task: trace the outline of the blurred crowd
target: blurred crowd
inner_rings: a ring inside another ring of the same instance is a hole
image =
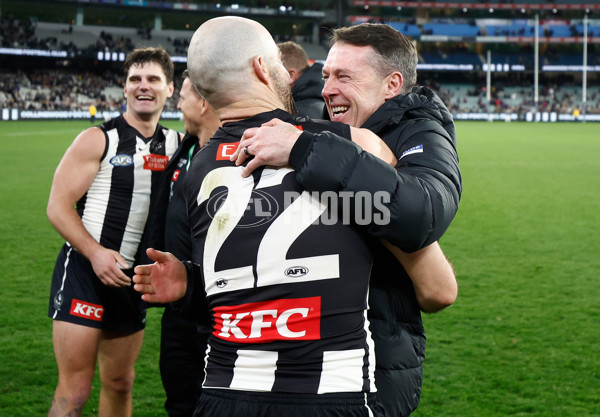
[[[441,85],[437,82],[430,82],[429,86],[435,90],[447,106],[451,113],[503,113],[523,115],[528,112],[535,112],[536,108],[538,112],[555,112],[561,114],[571,114],[583,112],[581,85],[549,83],[539,87],[537,107],[534,98],[534,90],[532,85],[525,86],[521,85],[506,85],[499,83],[491,87],[490,102],[487,101],[486,85],[462,85],[447,84]],[[587,91],[585,112],[589,114],[600,114],[600,86],[590,86]]]
[[[106,111],[120,111],[124,110],[125,101],[123,95],[123,77],[121,73],[107,71],[100,75],[89,72],[76,72],[60,69],[51,70],[35,70],[27,73],[21,70],[14,72],[0,72],[0,108],[17,108],[27,110],[87,110],[90,105],[95,105],[99,112]],[[175,93],[173,98],[169,99],[165,107],[165,111],[176,111],[178,97]],[[175,92],[179,91],[181,82],[176,76],[175,85]]]
[[[93,104],[100,111],[122,111],[124,104],[122,89],[123,82],[121,73],[108,71],[101,74],[85,71],[81,72],[65,69],[14,71],[3,68],[0,72],[0,108],[16,108],[28,110],[84,110]],[[492,87],[491,100],[487,101],[486,87],[479,85],[465,86],[458,88],[450,84],[441,85],[437,82],[426,80],[420,84],[428,85],[438,92],[452,113],[490,112],[523,114],[533,110],[535,106],[532,87],[519,86],[519,81],[514,85],[497,84]],[[0,23],[0,42],[3,47],[78,51],[73,43],[66,44],[55,37],[37,39],[35,20],[23,21],[16,19],[1,18]],[[581,109],[581,87],[558,82],[541,86],[537,106],[538,110],[568,114]],[[108,50],[127,53],[136,48],[132,39],[122,36],[116,37],[103,30],[94,45],[90,45],[91,51]],[[586,113],[600,113],[600,88],[596,86],[588,91]],[[179,55],[186,55],[189,40],[182,38],[168,38],[170,52]],[[166,110],[175,112],[178,96],[167,101]],[[143,34],[146,39],[151,38],[151,31],[146,30]],[[181,81],[177,76],[175,92],[178,92]],[[275,35],[278,42],[290,39]],[[66,33],[72,32],[72,25],[62,31]]]
[[[65,42],[54,36],[39,39],[36,34],[37,22],[33,19],[26,21],[8,18],[0,18],[0,46],[7,48],[20,48],[50,50],[62,50],[73,54],[77,52],[78,48],[73,42]]]
[[[23,71],[11,72],[0,71],[0,108],[16,108],[28,110],[86,110],[92,103],[100,111],[123,111],[124,107],[122,74],[108,71],[101,74],[86,72],[77,72],[61,69],[35,70],[27,73]],[[533,90],[531,86],[507,86],[499,84],[492,87],[490,103],[486,99],[486,86],[443,84],[435,81],[426,80],[423,84],[435,89],[452,113],[482,113],[487,112],[524,114],[534,109]],[[581,110],[581,86],[560,85],[554,83],[539,87],[538,111],[571,114],[577,109]],[[600,87],[594,86],[588,90],[586,112],[600,114]],[[166,102],[165,111],[176,111],[181,78],[175,76],[175,95]]]

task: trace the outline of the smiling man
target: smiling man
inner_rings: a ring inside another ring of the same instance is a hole
[[[395,156],[395,170],[383,171],[371,161],[357,159],[350,151],[351,143],[335,142],[302,136],[294,128],[279,121],[271,121],[259,128],[246,131],[238,148],[247,150],[233,155],[239,165],[253,154],[253,158],[245,166],[243,174],[248,176],[257,166],[287,164],[295,168],[297,181],[311,192],[369,193],[387,192],[391,197],[387,204],[391,215],[389,224],[369,224],[367,230],[372,236],[381,237],[385,234],[387,241],[373,241],[370,248],[374,256],[370,283],[368,316],[375,347],[376,367],[375,378],[379,401],[384,407],[386,416],[408,416],[419,404],[425,351],[425,334],[420,311],[435,312],[454,302],[457,294],[456,280],[436,241],[443,235],[457,212],[462,186],[457,154],[455,129],[451,114],[433,91],[425,87],[414,87],[417,79],[417,51],[408,38],[386,24],[361,24],[333,30],[332,45],[323,69],[324,87],[322,92],[331,120],[368,129],[379,136]]]
[[[99,126],[87,129],[78,135],[63,157],[55,173],[47,209],[48,219],[66,241],[56,262],[51,289],[49,315],[53,320],[53,338],[59,378],[49,416],[79,416],[88,398],[97,362],[100,373],[101,387],[98,416],[130,416],[132,411],[131,394],[134,378],[134,365],[142,344],[145,322],[145,309],[139,295],[131,286],[131,273],[147,218],[151,197],[171,156],[179,145],[180,137],[176,131],[164,128],[158,123],[166,100],[173,95],[173,65],[169,56],[162,48],[146,48],[132,51],[124,63],[126,110],[124,114]]]

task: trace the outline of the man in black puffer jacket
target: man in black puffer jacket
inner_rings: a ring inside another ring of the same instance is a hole
[[[322,73],[323,63],[315,62],[311,65],[307,54],[302,46],[292,41],[288,41],[277,44],[281,52],[281,59],[283,64],[290,74],[290,80],[292,87],[292,96],[294,100],[298,114],[303,116],[307,116],[314,119],[319,119],[323,116],[324,101],[321,94],[324,84],[322,77]]]
[[[439,270],[420,263],[421,257],[437,248],[437,241],[448,228],[457,211],[462,189],[462,182],[458,162],[455,128],[451,115],[434,92],[424,87],[412,88],[416,82],[417,53],[411,42],[397,31],[386,25],[362,24],[334,30],[333,43],[323,70],[325,82],[323,93],[331,120],[369,129],[381,137],[397,158],[395,169],[386,169],[368,158],[349,152],[349,146],[341,141],[324,138],[304,132],[293,142],[284,140],[286,133],[281,123],[274,123],[243,139],[240,147],[250,148],[256,161],[253,165],[268,164],[287,152],[289,164],[296,170],[297,179],[307,190],[321,192],[347,192],[351,196],[363,191],[373,196],[378,192],[388,193],[391,197],[386,206],[391,214],[388,224],[368,224],[365,229],[373,237],[387,237],[389,241],[374,242],[371,248],[375,256],[371,279],[369,319],[376,352],[377,369],[375,375],[379,401],[385,406],[387,416],[408,416],[416,409],[420,396],[425,345],[425,335],[420,311],[434,312],[452,303],[456,296],[456,281],[439,278]],[[278,152],[273,151],[273,146],[282,146]],[[438,259],[440,266],[446,259]]]

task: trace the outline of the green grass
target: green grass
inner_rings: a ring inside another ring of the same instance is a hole
[[[414,417],[467,416],[600,416],[600,342],[600,298],[598,240],[600,233],[600,124],[468,123],[457,124],[464,191],[458,216],[440,243],[456,269],[459,285],[459,298],[453,306],[435,315],[424,316],[428,339],[422,400]],[[3,168],[0,175],[0,254],[2,261],[0,307],[0,415],[19,416],[45,415],[50,405],[57,376],[51,342],[51,320],[46,316],[52,268],[62,241],[46,219],[45,209],[53,173],[66,147],[87,122],[1,122],[0,128]],[[164,395],[158,369],[160,310],[149,310],[146,339],[136,367],[137,377],[134,392],[134,417],[166,416],[163,410]],[[83,415],[96,415],[99,386],[97,379]],[[180,121],[167,124],[182,129]]]

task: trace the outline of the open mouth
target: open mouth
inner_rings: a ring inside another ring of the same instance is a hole
[[[331,108],[332,113],[333,117],[339,117],[348,111],[349,107],[343,106],[336,106]]]
[[[152,101],[155,99],[152,96],[142,95],[138,96],[136,96],[136,99],[142,101]]]

